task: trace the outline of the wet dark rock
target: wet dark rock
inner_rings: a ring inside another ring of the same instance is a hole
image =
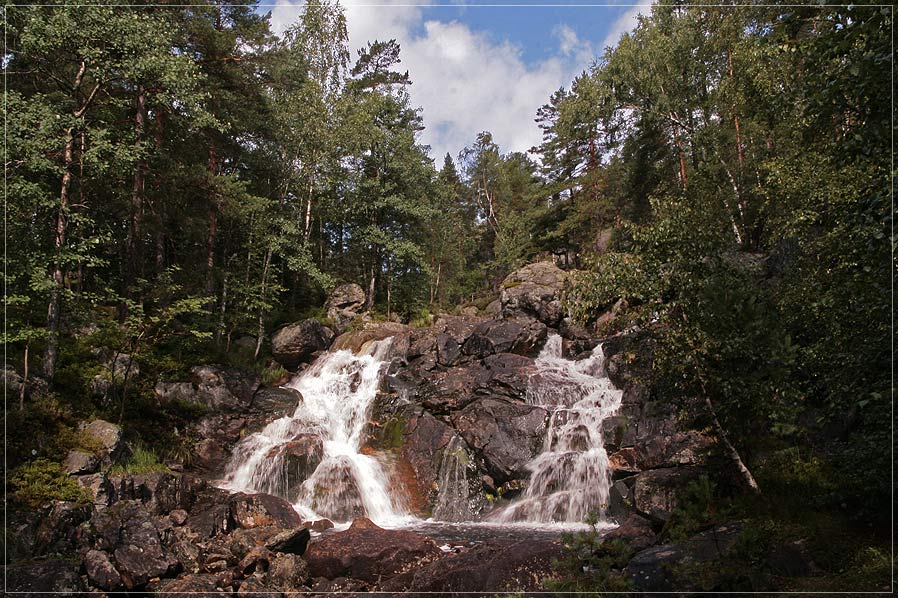
[[[342,350],[348,350],[357,354],[370,343],[392,337],[407,336],[411,334],[411,328],[402,324],[391,322],[382,322],[380,323],[373,323],[360,330],[343,333],[334,341],[331,347],[331,351]],[[407,350],[407,340],[403,343],[394,338],[394,344],[404,344]],[[401,357],[406,357],[402,351],[397,352],[402,353]],[[394,354],[390,356],[398,356]]]
[[[484,459],[489,474],[500,484],[521,476],[525,464],[541,451],[546,419],[546,411],[540,407],[512,402],[499,398],[484,398],[472,403],[462,410],[452,414],[452,422],[467,444]]]
[[[525,266],[509,275],[503,282],[500,297],[503,317],[527,316],[534,317],[548,326],[557,327],[565,314],[560,301],[567,277],[566,273],[550,262],[539,262]]]
[[[113,591],[119,590],[123,587],[122,578],[111,562],[107,553],[96,550],[88,550],[85,554],[82,560],[82,565],[86,572],[88,579],[92,585],[102,590]]]
[[[408,485],[410,492],[419,500],[411,502],[423,503],[416,506],[423,507],[434,499],[431,493],[437,481],[441,453],[455,434],[454,430],[448,425],[426,412],[412,415],[402,431],[402,443],[399,455],[411,470],[412,475],[403,480]]]
[[[628,564],[627,572],[636,589],[640,591],[684,591],[702,589],[694,586],[694,582],[689,575],[678,575],[678,570],[719,560],[727,555],[741,534],[742,526],[738,523],[730,523],[708,530],[679,543],[654,546],[637,553]]]
[[[492,540],[413,569],[389,579],[377,588],[382,591],[415,593],[420,592],[442,592],[451,593],[470,592],[481,596],[513,594],[519,592],[546,590],[548,582],[555,577],[553,562],[563,556],[563,546],[558,542],[528,539],[520,542],[510,543]]]
[[[421,385],[418,389],[417,394],[421,403],[427,410],[436,415],[445,415],[452,411],[464,408],[475,399],[475,392],[477,388],[486,385],[490,377],[490,373],[480,363],[474,362],[431,373],[424,378]]]
[[[325,306],[328,319],[332,322],[338,334],[344,332],[351,322],[358,316],[366,301],[366,295],[363,289],[357,283],[340,284],[332,290],[326,302]]]
[[[506,353],[501,353],[494,355],[490,355],[482,361],[488,372],[488,376],[485,382],[480,382],[477,389],[481,393],[491,396],[502,396],[522,401],[526,399],[530,378],[537,370],[533,359],[521,355]]]
[[[409,568],[439,558],[442,553],[432,540],[424,536],[410,531],[382,529],[366,519],[356,519],[348,530],[328,535],[310,544],[304,556],[312,576],[332,579],[347,577],[373,583]]]
[[[10,592],[21,592],[23,596],[40,596],[49,593],[72,595],[83,591],[84,587],[78,572],[78,564],[70,559],[56,558],[50,558],[41,560],[22,562],[9,565],[6,569],[6,582],[5,591]]]
[[[633,487],[636,480],[635,476],[624,479],[615,481],[612,485],[609,491],[609,500],[608,515],[613,519],[619,522],[625,522],[635,511],[633,492]]]
[[[252,417],[248,415],[247,429],[252,432],[258,431],[273,421],[282,417],[292,415],[303,399],[301,394],[294,389],[282,387],[265,387],[259,389],[253,397],[252,411],[258,413],[258,417]]]
[[[226,533],[238,527],[232,518],[230,513],[231,509],[229,493],[223,490],[211,488],[200,494],[196,503],[190,511],[184,526],[202,538],[209,538]]]
[[[318,352],[327,349],[334,337],[334,332],[315,319],[307,319],[302,321],[286,325],[272,334],[272,355],[277,362],[289,369],[293,369],[301,364],[312,360],[314,355]]]
[[[294,555],[300,555],[304,554],[311,536],[310,531],[304,527],[295,529],[285,530],[270,538],[265,544],[267,548],[273,552],[286,553]]]

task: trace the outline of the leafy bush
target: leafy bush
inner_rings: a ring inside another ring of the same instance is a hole
[[[550,583],[550,588],[559,592],[581,594],[624,593],[632,589],[631,581],[621,573],[633,555],[633,550],[623,540],[604,541],[597,527],[598,519],[592,515],[587,522],[590,526],[590,530],[564,536],[565,556],[554,564],[560,574],[559,578]]]
[[[61,464],[41,458],[21,466],[12,472],[9,482],[14,500],[27,506],[32,509],[36,509],[49,502],[58,500],[82,503],[90,502],[91,498],[87,490],[63,472]]]
[[[289,372],[276,362],[271,362],[261,373],[262,384],[266,386],[271,386],[276,384],[289,375]]]

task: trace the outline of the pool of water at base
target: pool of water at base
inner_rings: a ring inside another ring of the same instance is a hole
[[[407,519],[391,525],[380,525],[386,529],[393,529],[416,532],[431,538],[444,549],[462,546],[469,546],[488,541],[498,541],[504,543],[510,543],[522,540],[561,540],[566,535],[591,530],[588,524],[553,524],[473,522],[450,522],[416,519]],[[616,528],[614,523],[600,523],[595,527],[600,534],[605,534]],[[344,524],[327,531],[322,535],[327,535],[347,529],[349,524]]]

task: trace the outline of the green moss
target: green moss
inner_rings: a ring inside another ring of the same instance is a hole
[[[9,481],[15,501],[35,509],[49,502],[59,500],[85,504],[91,502],[91,497],[87,490],[63,472],[61,464],[44,459],[39,459],[21,466],[13,471]]]
[[[382,430],[381,438],[382,444],[385,449],[400,449],[404,443],[405,421],[398,416],[394,416],[385,423]]]

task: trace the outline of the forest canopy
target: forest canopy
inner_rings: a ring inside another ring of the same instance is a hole
[[[310,5],[280,37],[252,2],[187,6],[9,6],[6,10],[6,284],[7,352],[15,363],[39,372],[63,398],[79,394],[93,373],[79,365],[92,342],[141,357],[146,372],[174,371],[204,351],[228,355],[237,336],[253,338],[252,362],[264,361],[266,336],[283,323],[323,315],[320,305],[336,283],[356,282],[367,292],[368,307],[379,317],[410,322],[496,293],[506,275],[528,261],[552,256],[578,272],[567,305],[573,319],[608,335],[626,326],[655,326],[660,336],[658,366],[670,397],[706,397],[747,461],[760,442],[787,443],[840,420],[847,428],[819,451],[842,483],[827,501],[853,500],[881,510],[892,488],[888,477],[891,381],[892,169],[890,8],[861,6],[689,6],[664,1],[535,114],[544,140],[528,153],[503,153],[489,132],[472,131],[470,144],[457,156],[432,156],[419,137],[426,124],[408,96],[411,81],[395,39],[372,40],[354,56],[350,53],[344,11],[335,0]],[[618,329],[601,330],[600,316],[619,305]],[[70,399],[76,411],[96,408]]]

